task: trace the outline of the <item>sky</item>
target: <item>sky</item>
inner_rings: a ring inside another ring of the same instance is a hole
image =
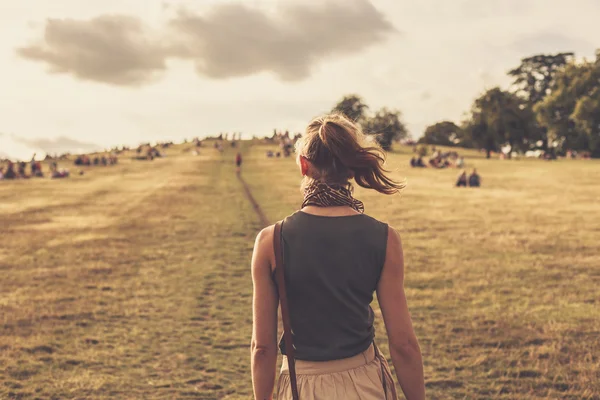
[[[221,132],[242,132],[246,138],[271,134],[274,128],[302,132],[311,118],[326,112],[346,94],[359,94],[374,112],[383,106],[400,110],[411,135],[417,139],[428,125],[444,120],[460,121],[478,95],[497,84],[508,89],[507,71],[519,64],[521,58],[540,53],[573,51],[580,57],[593,58],[595,49],[600,47],[600,0],[332,0],[112,0],[92,1],[70,0],[0,0],[0,157],[29,157],[32,151],[52,153],[92,151],[97,148],[215,135]]]

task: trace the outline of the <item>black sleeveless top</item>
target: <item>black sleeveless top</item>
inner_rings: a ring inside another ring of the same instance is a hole
[[[386,257],[388,226],[364,214],[336,217],[317,216],[301,212],[297,212],[284,220],[282,231],[282,246],[284,253],[285,277],[294,345],[297,359],[311,361],[327,361],[351,357],[365,351],[374,340],[374,315],[370,306]],[[285,345],[282,337],[280,344],[280,351],[285,355]]]

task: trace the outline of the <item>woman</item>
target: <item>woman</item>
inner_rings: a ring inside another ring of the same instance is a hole
[[[364,136],[357,126],[343,116],[331,115],[314,119],[296,145],[300,170],[303,176],[304,201],[301,210],[286,218],[282,226],[282,241],[286,287],[295,353],[299,398],[303,400],[396,399],[395,389],[387,363],[374,345],[374,314],[370,306],[376,291],[387,331],[391,356],[401,388],[408,400],[424,399],[424,383],[421,353],[412,325],[403,288],[404,270],[402,245],[398,233],[385,224],[365,215],[362,202],[352,197],[350,180],[354,179],[358,185],[385,194],[397,193],[404,186],[388,177],[382,166],[385,157],[378,147],[364,147]],[[253,307],[252,372],[255,399],[271,399],[275,383],[277,352],[277,322],[278,292],[273,276],[275,261],[273,239],[274,227],[270,226],[258,234],[251,263],[254,289]],[[278,385],[278,399],[292,399],[284,340],[279,346],[284,357]]]
[[[465,170],[462,170],[460,174],[456,183],[456,187],[467,187],[468,185],[468,183],[467,174]]]

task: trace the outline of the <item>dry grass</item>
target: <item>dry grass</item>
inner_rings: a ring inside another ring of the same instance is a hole
[[[40,180],[0,183],[0,222],[3,228],[0,256],[0,399],[251,399],[248,346],[251,328],[251,288],[249,265],[254,237],[261,225],[235,176],[231,150],[222,155],[206,148],[195,158],[177,148],[169,150],[169,157],[151,162],[123,162],[117,166],[90,168],[87,174],[62,181]],[[390,156],[390,165],[400,168],[396,175],[408,177],[408,188],[401,197],[384,197],[359,189],[356,196],[366,201],[367,212],[397,227],[403,235],[407,264],[407,293],[424,354],[429,399],[600,399],[600,309],[599,304],[600,262],[597,251],[600,234],[600,215],[597,162],[487,161],[474,154],[467,160],[482,172],[484,187],[478,190],[452,188],[457,171],[408,170],[409,153]],[[273,221],[291,213],[300,203],[297,171],[292,159],[265,159],[265,147],[256,146],[246,150],[244,175],[268,218]],[[378,342],[386,349],[382,323],[378,322]]]
[[[545,162],[537,160],[504,161],[486,160],[476,153],[467,153],[469,167],[476,166],[483,177],[483,187],[478,190],[453,188],[458,170],[409,169],[410,148],[389,156],[389,166],[397,178],[406,178],[408,186],[401,196],[386,197],[364,190],[356,190],[357,197],[365,201],[367,212],[399,229],[403,238],[407,263],[406,286],[411,310],[424,355],[428,398],[493,399],[599,399],[600,393],[600,258],[597,251],[600,240],[600,188],[597,183],[600,173],[599,162],[571,161]],[[247,178],[266,214],[273,220],[281,218],[300,205],[299,176],[293,160],[265,159],[263,149],[255,149]],[[384,326],[378,323],[378,342],[386,349]]]
[[[223,398],[248,385],[248,326],[252,323],[248,307],[252,287],[246,276],[255,232],[259,229],[253,210],[244,197],[227,154],[227,161],[207,148],[200,157],[181,156],[175,148],[170,157],[149,162],[126,162],[111,168],[90,168],[87,175],[59,181],[41,180],[0,183],[0,196],[6,207],[0,213],[3,232],[0,250],[0,399],[166,399],[183,398],[206,399]]]

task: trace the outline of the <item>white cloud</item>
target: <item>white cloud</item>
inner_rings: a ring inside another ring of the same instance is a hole
[[[41,43],[18,48],[17,52],[22,58],[48,63],[50,72],[71,74],[80,79],[89,80],[124,86],[138,86],[153,80],[166,68],[164,47],[151,39],[147,29],[138,18],[124,15],[103,15],[87,21],[68,19],[51,19],[47,21],[44,38]]]
[[[87,20],[65,19],[49,19],[46,24],[44,37],[40,42],[18,48],[17,53],[23,58],[48,64],[50,72],[69,74],[81,79],[123,86],[139,86],[153,81],[166,70],[166,59],[175,57],[194,61],[198,74],[215,79],[221,79],[251,75],[266,71],[273,72],[283,81],[296,81],[308,78],[315,66],[328,59],[358,52],[385,39],[394,29],[384,16],[366,0],[330,1],[311,6],[290,4],[281,7],[275,15],[238,3],[217,4],[205,15],[181,9],[169,23],[170,29],[161,33],[150,31],[138,17],[125,15],[103,15]]]

